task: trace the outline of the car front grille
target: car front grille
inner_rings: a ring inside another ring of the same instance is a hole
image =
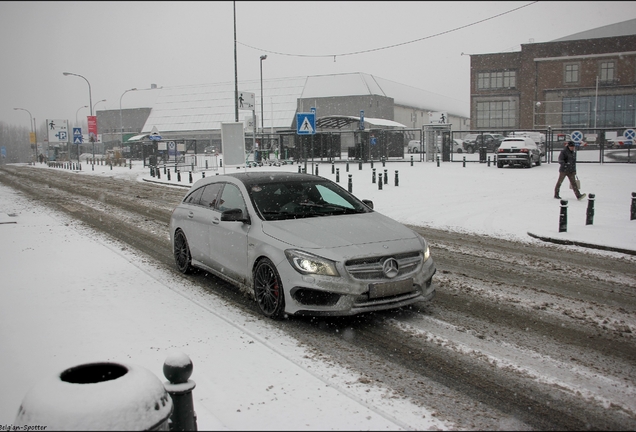
[[[395,258],[398,263],[398,274],[394,277],[400,277],[408,274],[415,270],[422,262],[423,257],[420,251],[396,255],[391,255],[376,257],[350,260],[344,263],[347,271],[354,279],[363,280],[369,280],[388,279],[383,272],[383,264],[386,259],[391,258]]]

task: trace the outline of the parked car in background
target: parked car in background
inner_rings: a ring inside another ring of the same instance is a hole
[[[539,148],[542,156],[545,154],[545,147],[546,139],[545,134],[537,131],[515,131],[508,133],[507,137],[528,137],[532,139]]]
[[[436,290],[432,279],[436,269],[426,240],[411,229],[373,210],[373,202],[359,200],[336,183],[324,178],[308,174],[268,171],[211,176],[197,181],[173,211],[170,222],[169,233],[177,269],[187,274],[195,267],[209,272],[237,286],[254,298],[263,315],[277,319],[289,314],[339,316],[396,308],[432,299]]]
[[[420,140],[410,140],[404,152],[411,153],[418,153],[422,152],[426,153],[426,147],[421,147]],[[461,153],[464,151],[463,146],[463,141],[460,139],[452,139],[452,151],[456,153]],[[441,153],[441,138],[436,144],[436,151]]]
[[[459,139],[453,139],[453,150],[451,150],[455,153],[463,153],[464,149],[463,144],[463,140]]]
[[[541,154],[539,148],[534,141],[534,140],[528,137],[513,137],[509,138],[505,138],[501,143],[497,152],[497,167],[502,168],[507,165],[509,166],[520,165],[530,168],[535,164],[540,167],[541,163]]]
[[[421,141],[419,140],[410,140],[407,146],[406,151],[408,153],[419,153],[424,149],[421,149]]]
[[[496,151],[502,141],[505,137],[501,134],[485,133],[472,133],[465,136],[463,140],[463,149],[468,153],[473,153],[477,150],[484,145],[487,149],[487,151],[492,152]]]

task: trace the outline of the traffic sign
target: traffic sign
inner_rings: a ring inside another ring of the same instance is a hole
[[[47,119],[46,123],[47,125],[47,129],[48,141],[51,143],[68,143],[69,139],[68,132],[68,120],[59,120],[55,119],[51,120]]]
[[[316,133],[315,113],[297,113],[297,135],[312,135]]]
[[[583,135],[581,131],[573,131],[571,134],[571,138],[575,143],[580,144],[583,140]]]
[[[360,115],[359,128],[360,130],[364,130],[364,111],[362,110],[360,110]]]
[[[636,130],[632,129],[628,129],[624,132],[624,136],[628,142],[626,142],[626,145],[632,145],[636,139]]]
[[[160,135],[158,130],[155,125],[153,127],[148,137],[150,141],[158,141],[162,139],[161,135]]]
[[[239,101],[239,109],[246,110],[254,110],[255,106],[255,94],[252,92],[239,92],[238,103]]]
[[[81,128],[73,128],[73,143],[75,144],[79,144],[83,143],[83,138],[81,130]]]

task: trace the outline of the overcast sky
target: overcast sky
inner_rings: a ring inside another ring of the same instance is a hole
[[[636,18],[636,2],[558,2],[554,1],[496,2],[368,2],[239,2],[236,6],[238,80],[260,80],[260,55],[268,54],[263,63],[263,79],[299,76],[362,72],[450,97],[469,103],[470,57],[461,55],[519,51],[522,43],[549,41],[583,31]],[[87,82],[80,78],[61,74],[67,72],[83,75],[90,83],[95,110],[114,109],[124,108],[149,107],[158,91],[123,92],[130,88],[147,89],[153,84],[168,87],[234,81],[234,54],[233,1],[205,2],[4,2],[0,4],[0,41],[2,60],[0,71],[0,120],[9,124],[29,126],[28,114],[13,107],[28,109],[40,125],[45,119],[68,119],[70,123],[89,114],[89,94]]]

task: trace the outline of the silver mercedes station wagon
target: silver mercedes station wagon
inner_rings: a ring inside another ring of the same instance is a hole
[[[183,273],[189,273],[195,267],[209,272],[237,286],[251,295],[264,315],[276,319],[289,315],[355,315],[363,312],[397,308],[433,298],[435,289],[432,279],[436,269],[426,240],[409,228],[373,210],[372,202],[359,200],[336,183],[321,177],[307,174],[279,172],[252,172],[213,176],[197,181],[171,215],[170,236],[177,268]]]

